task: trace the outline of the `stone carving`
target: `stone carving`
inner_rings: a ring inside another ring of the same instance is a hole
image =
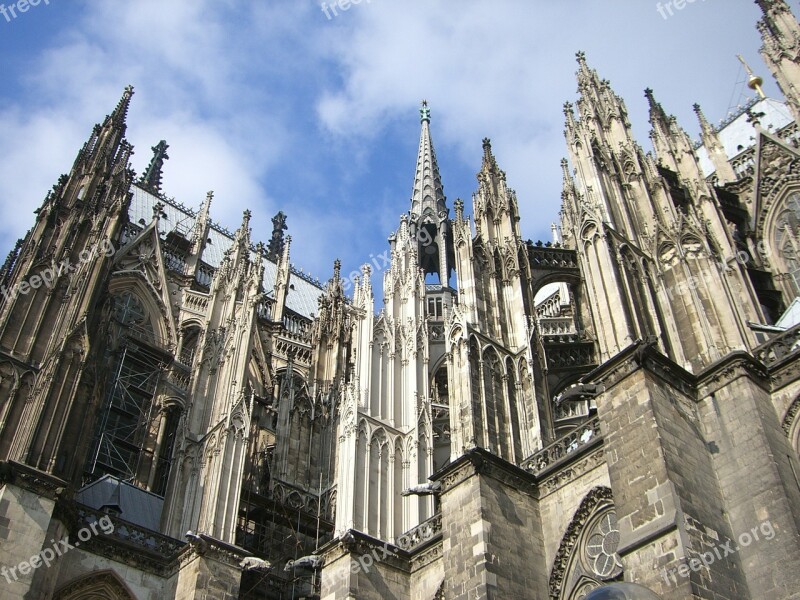
[[[550,600],[560,600],[571,597],[566,593],[570,590],[565,589],[566,578],[575,559],[580,558],[575,554],[581,550],[578,545],[585,528],[590,519],[600,511],[612,507],[612,500],[611,489],[604,487],[596,487],[587,494],[574,515],[563,536],[555,558],[549,582]],[[615,563],[619,560],[615,552],[593,551],[596,558],[603,558],[600,565],[608,571],[608,562],[604,559],[610,555]],[[600,536],[596,541],[602,541],[616,529],[610,526],[617,522],[613,518],[613,523],[609,523],[605,529],[599,528],[591,533]],[[618,573],[617,568],[611,568],[608,573]]]

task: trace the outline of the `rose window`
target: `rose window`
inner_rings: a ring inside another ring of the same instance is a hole
[[[585,552],[591,569],[598,576],[605,579],[618,575],[623,568],[617,552],[619,545],[620,537],[615,511],[608,511],[602,515],[595,525],[587,540]]]

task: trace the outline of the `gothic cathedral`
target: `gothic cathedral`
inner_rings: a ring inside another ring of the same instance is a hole
[[[652,153],[634,141],[625,103],[578,52],[578,102],[564,105],[566,146],[560,219],[547,243],[522,239],[518,201],[486,138],[470,213],[460,198],[448,205],[432,139],[431,109],[422,102],[420,143],[410,202],[389,238],[388,265],[364,264],[349,296],[338,259],[324,285],[292,265],[286,214],[279,212],[266,243],[253,241],[248,210],[234,232],[212,221],[213,192],[194,210],[161,191],[168,144],[160,141],[144,174],[135,176],[125,135],[130,86],[38,208],[34,224],[0,268],[0,598],[290,600],[583,599],[605,586],[642,590],[625,598],[800,599],[800,26],[784,0],[759,0],[763,59],[783,92],[781,101],[763,96],[760,78],[748,68],[754,99],[717,126],[695,105],[702,138],[695,143],[648,89]],[[382,303],[376,305],[373,280],[382,281]]]

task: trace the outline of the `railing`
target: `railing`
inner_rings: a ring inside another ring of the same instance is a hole
[[[429,540],[441,532],[442,528],[441,513],[437,514],[398,537],[396,541],[396,545],[403,550],[410,551],[414,548]]]
[[[295,267],[294,265],[290,265],[290,272],[294,275],[313,285],[321,290],[323,289],[323,284],[318,278],[311,275],[303,272]]]
[[[544,317],[539,319],[540,334],[543,336],[576,334],[577,333],[572,319],[567,317]]]
[[[797,147],[800,142],[800,131],[799,131],[796,123],[792,122],[780,130],[778,131],[777,135],[782,139],[792,146]]]
[[[184,290],[183,301],[183,305],[184,309],[195,313],[201,316],[205,315],[207,310],[209,299],[208,295],[187,290]]]
[[[306,335],[310,327],[311,321],[302,317],[288,314],[284,314],[283,321],[284,328],[290,333],[302,336]]]
[[[192,365],[196,350],[196,346],[192,346],[190,347],[182,349],[179,356],[179,362],[184,365],[191,367]]]
[[[731,165],[738,179],[740,179],[754,174],[755,170],[755,149],[752,147],[742,152],[731,160]]]
[[[545,345],[545,352],[548,369],[572,369],[580,367],[588,367],[595,364],[594,351],[594,344],[590,342],[582,342],[578,333],[542,337]]]
[[[197,268],[195,279],[199,285],[204,287],[209,288],[215,272],[214,268],[202,262]]]
[[[288,358],[290,354],[293,354],[295,361],[305,364],[310,364],[312,351],[306,338],[285,332],[282,332],[275,343],[275,354],[284,358]]]
[[[273,309],[275,302],[275,300],[271,298],[265,298],[256,305],[256,311],[258,318],[267,321],[271,319],[273,313]]]
[[[171,248],[164,248],[164,254],[165,264],[168,269],[181,274],[185,274],[187,269],[187,257],[183,254]]]
[[[753,353],[755,357],[765,365],[769,366],[781,360],[790,354],[794,353],[800,346],[800,324],[774,337],[755,349]]]
[[[589,416],[589,402],[585,400],[573,400],[575,401],[564,402],[555,409],[554,420],[570,419]]]
[[[580,426],[528,458],[521,464],[522,468],[532,473],[537,474],[569,457],[591,441],[601,436],[599,417],[595,418]]]
[[[185,543],[134,524],[104,512],[95,510],[87,506],[78,504],[77,509],[78,525],[90,525],[104,519],[103,523],[107,523],[110,518],[114,530],[106,534],[106,529],[99,527],[101,534],[104,538],[125,543],[157,555],[162,558],[167,559],[173,557],[178,550],[183,547]]]
[[[531,267],[535,269],[539,268],[578,269],[577,258],[577,253],[573,250],[547,245],[542,245],[542,242],[533,243],[528,241],[528,254]]]
[[[551,295],[541,302],[536,305],[536,316],[540,318],[551,317],[558,317],[561,313],[562,302],[560,296],[560,290],[556,289]],[[567,300],[566,305],[570,302]]]
[[[182,363],[186,367],[181,367],[178,363],[174,363],[170,368],[167,374],[167,381],[176,389],[184,393],[188,392],[191,381],[191,376],[188,368],[191,367],[191,363]]]

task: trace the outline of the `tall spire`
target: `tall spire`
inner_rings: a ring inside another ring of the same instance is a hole
[[[656,154],[659,159],[666,160],[666,154],[670,153],[674,153],[674,136],[681,133],[674,116],[668,115],[661,104],[655,98],[652,88],[647,88],[644,92],[648,102],[649,110],[649,119],[652,127],[650,135]]]
[[[116,168],[127,168],[130,156],[133,152],[132,148],[124,139],[126,128],[126,118],[134,88],[130,85],[125,88],[122,96],[111,114],[106,116],[102,124],[96,124],[89,139],[84,145],[76,158],[73,168],[83,172],[97,168],[112,170]]]
[[[126,120],[131,98],[135,90],[131,84],[125,87],[122,97],[110,117],[113,122],[117,125],[124,125]]]
[[[688,155],[693,156],[693,145],[687,134],[680,126],[674,116],[668,115],[661,104],[656,100],[652,89],[647,88],[644,93],[648,101],[650,112],[650,122],[652,127],[650,135],[657,158],[668,168],[684,176],[690,181],[700,174],[692,171],[689,162],[684,162],[684,157]]]
[[[800,25],[792,13],[787,2],[783,0],[756,0],[763,13],[763,18],[756,23],[763,42],[760,52],[785,97],[795,120],[800,122],[800,59],[797,48],[800,43]],[[753,89],[760,90],[760,79],[748,69],[749,78],[748,85]],[[758,89],[754,86],[758,82]]]
[[[615,147],[621,142],[632,142],[627,108],[623,100],[612,90],[610,82],[606,79],[601,79],[596,70],[592,69],[588,66],[585,53],[580,51],[575,54],[578,65],[576,75],[580,97],[578,104],[579,115],[582,121],[588,122],[593,121],[597,124],[594,127],[596,134],[604,141]]]
[[[736,181],[737,177],[728,159],[723,146],[717,132],[707,120],[699,104],[695,103],[693,107],[701,127],[701,139],[711,161],[715,169],[718,183],[723,184]]]
[[[157,145],[151,148],[154,153],[150,163],[138,182],[145,188],[154,194],[160,195],[161,191],[163,162],[169,158],[166,151],[169,147],[165,140],[161,140]]]
[[[288,229],[286,222],[287,217],[281,210],[272,218],[273,228],[272,237],[271,237],[268,248],[268,252],[270,257],[277,262],[282,253],[284,245],[284,231]]]
[[[420,215],[429,209],[436,215],[446,210],[445,198],[437,161],[430,134],[430,111],[427,101],[423,100],[420,110],[421,132],[416,170],[412,196],[411,212]]]

